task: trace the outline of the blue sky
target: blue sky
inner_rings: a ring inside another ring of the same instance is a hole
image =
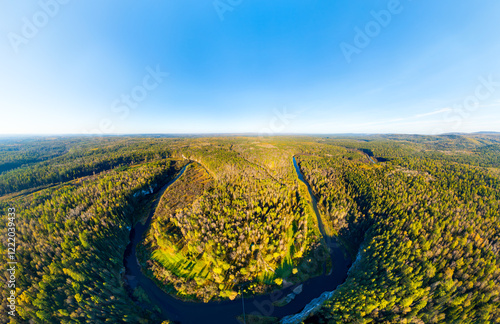
[[[394,0],[384,1],[257,0],[111,1],[42,0],[37,2],[2,1],[0,13],[0,134],[119,133],[217,133],[249,132],[269,134],[296,133],[422,133],[500,131],[500,2],[492,0],[478,2]]]

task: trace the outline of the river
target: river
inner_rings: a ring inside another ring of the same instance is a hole
[[[142,241],[143,236],[150,224],[160,198],[158,198],[152,208],[145,224],[137,223],[130,233],[130,242],[126,249],[124,257],[124,264],[129,284],[133,287],[139,286],[143,288],[152,302],[161,309],[166,318],[184,324],[234,324],[241,323],[235,318],[243,313],[241,298],[231,301],[200,303],[184,301],[175,298],[161,290],[153,281],[142,274],[136,255],[136,245]],[[291,293],[297,285],[292,286],[267,295],[253,297],[245,295],[244,302],[246,315],[253,314],[281,318],[287,315],[298,313],[313,299],[319,296],[326,291],[331,291],[344,282],[351,262],[345,258],[342,247],[336,243],[329,247],[333,265],[331,273],[310,279],[303,283],[303,291],[284,307],[274,307],[272,302],[280,299]],[[293,162],[299,179],[307,185],[322,234],[325,235],[320,216],[317,209],[316,200],[309,185],[305,180],[294,157]],[[176,177],[160,190],[158,197],[183,174],[187,166],[185,166]]]

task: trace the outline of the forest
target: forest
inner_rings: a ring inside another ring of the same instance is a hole
[[[280,136],[275,137],[241,136],[209,136],[171,137],[164,136],[48,137],[0,139],[0,245],[2,264],[16,260],[15,291],[17,316],[10,316],[7,300],[11,295],[10,272],[2,271],[0,318],[4,323],[172,323],[141,285],[131,285],[125,270],[124,259],[133,229],[140,223],[149,226],[137,247],[137,258],[142,272],[167,294],[185,302],[212,303],[268,294],[288,286],[302,284],[335,268],[334,260],[316,257],[329,254],[306,185],[299,180],[293,164],[294,157],[313,194],[325,229],[340,242],[346,256],[353,261],[345,280],[317,310],[304,318],[302,323],[500,323],[500,135],[471,134],[466,135]],[[280,319],[252,316],[245,323],[274,323]],[[306,264],[317,263],[316,271],[304,271]],[[15,231],[15,254],[9,239]]]
[[[241,288],[246,292],[261,293],[273,287],[280,286],[286,281],[293,283],[303,280],[297,268],[313,250],[323,248],[317,228],[304,196],[299,194],[299,186],[290,163],[291,155],[282,149],[245,143],[228,146],[223,144],[188,148],[182,154],[194,162],[183,177],[170,188],[162,199],[155,215],[145,247],[150,252],[143,261],[152,260],[151,271],[159,282],[163,282],[181,296],[194,297],[208,301],[213,298],[235,298]]]

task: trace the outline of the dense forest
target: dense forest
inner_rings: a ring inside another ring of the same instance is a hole
[[[437,323],[445,321],[451,323],[486,323],[500,318],[500,270],[498,266],[500,246],[499,232],[500,181],[475,168],[445,161],[404,159],[397,159],[383,165],[369,165],[314,156],[301,158],[301,164],[310,182],[321,199],[322,212],[328,216],[351,253],[359,253],[359,259],[351,270],[347,281],[325,305],[320,313],[310,319],[308,323],[387,321],[397,323]]]
[[[346,280],[319,309],[302,320],[309,323],[500,323],[500,135],[474,134],[469,135],[417,136],[389,135],[364,136],[280,137],[90,137],[18,138],[0,139],[0,245],[2,264],[15,260],[16,317],[10,316],[6,301],[0,305],[0,320],[6,323],[161,323],[167,319],[140,286],[132,287],[127,283],[123,260],[131,229],[152,214],[151,223],[138,249],[138,259],[143,272],[165,291],[183,300],[204,302],[235,299],[244,295],[264,294],[290,284],[300,284],[335,267],[335,262],[316,259],[319,251],[327,252],[328,247],[320,230],[306,185],[299,180],[292,161],[294,157],[312,191],[328,232],[336,237],[353,261]],[[3,301],[12,295],[8,284],[12,274],[3,270],[0,290]],[[316,272],[305,272],[303,264],[321,262]],[[184,166],[186,170],[165,191],[159,190],[176,177]],[[15,231],[15,254],[9,239]],[[272,322],[276,320],[251,317],[255,321]],[[157,208],[151,211],[153,199],[159,201]]]
[[[175,290],[180,296],[195,297],[207,301],[213,298],[235,298],[241,288],[246,292],[264,292],[270,286],[280,286],[286,281],[293,283],[301,280],[297,269],[313,250],[322,248],[319,234],[307,203],[299,191],[299,184],[290,165],[291,155],[273,146],[244,143],[228,146],[214,141],[214,145],[191,146],[181,153],[188,159],[194,161],[184,176],[167,191],[158,209],[147,241],[150,257],[154,261],[150,269],[158,281]]]
[[[150,314],[145,314],[129,299],[121,281],[122,262],[123,254],[128,238],[128,232],[134,220],[133,213],[142,196],[170,177],[177,169],[174,162],[167,160],[158,162],[148,163],[79,179],[14,200],[0,202],[1,209],[14,208],[19,214],[15,221],[17,249],[15,254],[18,264],[16,284],[19,317],[37,322],[115,322],[119,321],[138,322],[142,317],[149,318]],[[0,235],[7,238],[7,228],[3,216]],[[6,256],[7,244],[1,246],[2,255]],[[4,281],[2,283],[2,295],[7,293]],[[2,316],[6,314],[5,304],[2,304]]]

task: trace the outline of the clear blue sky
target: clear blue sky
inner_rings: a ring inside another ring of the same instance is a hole
[[[1,1],[0,15],[0,134],[67,133],[195,133],[218,132],[303,133],[436,133],[454,131],[500,131],[500,2],[493,0],[476,1],[426,0],[377,1],[355,0],[334,1],[326,0],[244,0],[240,1],[216,0],[152,1],[108,1],[43,0],[39,1]]]

